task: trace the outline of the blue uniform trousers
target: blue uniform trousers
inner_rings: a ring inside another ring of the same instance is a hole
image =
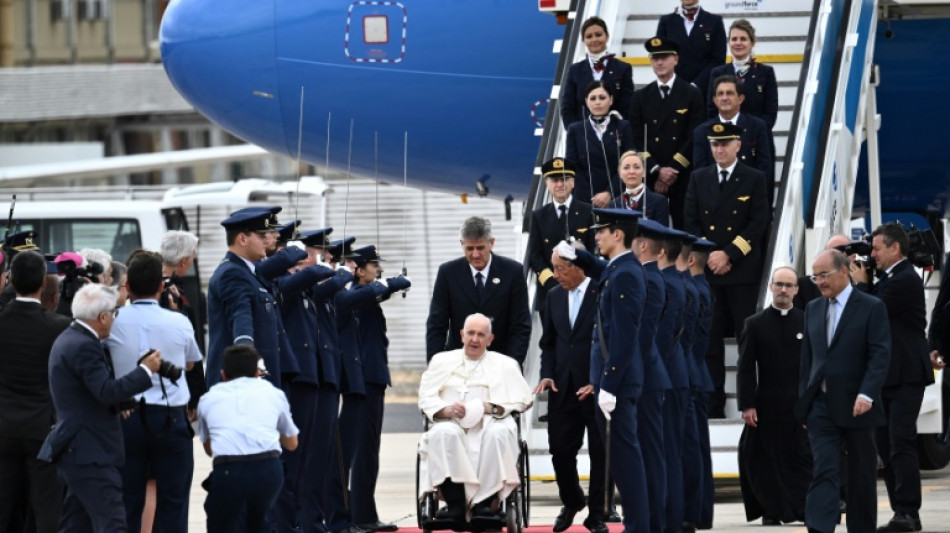
[[[358,426],[356,430],[357,445],[351,466],[351,515],[355,524],[372,524],[379,520],[375,499],[375,491],[379,470],[379,453],[384,411],[385,385],[366,383],[366,395],[359,415],[355,421]]]
[[[688,399],[688,389],[682,387],[668,391],[663,407],[664,425],[664,446],[666,454],[667,480],[667,488],[666,521],[667,531],[678,531],[682,526],[684,519],[684,489],[683,442],[685,427],[685,412]]]
[[[336,533],[353,525],[349,487],[350,469],[356,451],[357,443],[356,435],[357,423],[364,397],[356,394],[343,394],[342,406],[331,443],[331,451],[328,458],[329,462],[328,475],[325,486],[325,502],[326,526],[332,532]]]
[[[189,500],[194,468],[194,455],[191,429],[184,406],[169,408],[164,405],[139,405],[130,417],[122,421],[125,450],[125,465],[121,468],[127,525],[130,531],[139,531],[141,527],[141,518],[145,500],[146,485],[150,477],[156,479],[156,501],[155,524],[161,531],[186,531],[188,527]]]
[[[337,423],[340,395],[331,385],[322,385],[317,394],[312,445],[310,447],[309,457],[303,471],[303,482],[305,489],[299,501],[301,507],[300,524],[301,530],[307,533],[327,533],[328,529],[324,523],[325,519],[327,479],[333,469],[339,471],[339,460],[333,447],[336,436],[334,429]]]
[[[665,514],[667,494],[667,484],[666,461],[664,443],[664,436],[663,407],[666,391],[661,390],[643,391],[638,407],[638,433],[646,474],[646,479],[649,496],[649,516],[651,533],[663,533],[665,529]]]
[[[68,462],[68,450],[58,465],[59,479],[67,489],[60,520],[60,532],[127,532],[127,528],[123,498],[121,474],[118,467],[98,464],[78,465]]]
[[[623,515],[624,533],[644,533],[649,530],[648,499],[643,459],[637,433],[637,402],[631,398],[617,397],[616,409],[612,412],[610,442],[610,472],[623,503]],[[598,408],[598,424],[606,442],[606,421]]]
[[[263,533],[272,531],[272,525],[268,523],[267,516],[274,505],[280,492],[284,477],[282,464],[279,458],[266,458],[237,462],[225,463],[214,466],[210,480],[208,495],[205,501],[205,509],[207,517],[207,532],[212,533],[231,533],[235,531],[259,532]],[[240,527],[243,515],[244,527]]]
[[[708,394],[704,392],[695,392],[692,397],[699,438],[700,457],[702,461],[701,480],[702,488],[700,500],[700,508],[699,519],[696,524],[698,528],[705,529],[712,528],[714,511],[714,485],[711,456],[710,437],[708,421]]]
[[[291,451],[285,450],[281,457],[285,466],[285,474],[283,486],[273,513],[273,520],[280,532],[296,531],[301,523],[304,494],[311,488],[304,475],[307,462],[314,457],[311,449],[313,441],[318,397],[317,385],[306,383],[285,383],[282,387],[288,397],[292,417],[299,430],[297,450]]]
[[[683,518],[685,522],[695,525],[699,522],[702,497],[702,468],[701,449],[694,404],[691,391],[687,389],[684,398],[684,408],[682,413],[683,423],[682,459],[683,479]]]

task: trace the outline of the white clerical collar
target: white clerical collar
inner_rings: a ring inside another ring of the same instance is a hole
[[[477,273],[481,273],[483,278],[483,282],[487,284],[488,278],[488,274],[490,269],[491,261],[491,254],[489,260],[486,265],[482,270],[478,270],[473,267],[469,264],[473,280]]]
[[[24,297],[15,297],[16,301],[31,303],[34,303],[42,305],[42,303],[39,299]]]
[[[904,257],[899,260],[893,264],[885,270],[885,274],[890,274],[896,266],[906,260],[906,257]]]
[[[728,119],[724,118],[720,113],[718,116],[718,118],[721,123],[730,123],[734,125],[738,125],[739,114],[737,111],[736,115],[734,115],[732,119]]]
[[[783,308],[777,307],[773,302],[772,307],[782,315],[780,316],[785,316],[789,313],[792,308],[793,310],[793,305],[788,308]]]

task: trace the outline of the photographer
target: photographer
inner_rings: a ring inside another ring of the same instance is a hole
[[[882,389],[881,400],[888,423],[876,429],[877,448],[884,465],[884,475],[891,506],[895,514],[888,524],[877,531],[920,531],[921,485],[920,481],[916,421],[921,405],[925,387],[934,381],[925,331],[926,323],[926,308],[923,284],[907,257],[911,243],[907,231],[898,223],[887,223],[876,228],[872,234],[870,256],[881,276],[871,292],[885,303],[892,335],[890,366]]]
[[[160,349],[166,359],[161,368],[152,378],[152,387],[136,396],[137,404],[136,411],[121,423],[125,439],[126,466],[122,469],[126,517],[130,531],[139,531],[147,481],[151,472],[156,479],[157,503],[156,523],[162,531],[186,531],[188,526],[188,504],[194,464],[191,427],[188,422],[186,410],[190,394],[182,372],[201,359],[191,324],[182,314],[160,308],[157,302],[163,288],[161,255],[153,252],[141,252],[132,258],[128,267],[128,287],[131,303],[117,317],[106,343],[110,349],[117,376],[132,371],[141,355],[150,349]]]
[[[64,252],[55,258],[58,273],[63,276],[60,286],[60,299],[56,312],[70,317],[72,316],[71,307],[74,295],[79,290],[88,283],[102,284],[108,286],[112,286],[111,271],[111,257],[102,250],[90,249],[84,249],[77,252]]]
[[[67,487],[59,530],[126,531],[126,526],[120,469],[124,462],[123,435],[119,419],[120,403],[150,387],[152,383],[151,377],[162,365],[161,354],[157,351],[143,358],[138,366],[119,379],[115,379],[109,354],[100,341],[108,337],[114,321],[116,291],[110,287],[89,283],[75,294],[71,310],[75,320],[55,341],[50,353],[49,380],[57,421],[44,442],[37,458],[42,461],[57,463],[59,478]]]

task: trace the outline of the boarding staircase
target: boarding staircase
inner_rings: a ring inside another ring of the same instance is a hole
[[[802,272],[805,256],[813,257],[830,234],[845,230],[850,223],[860,147],[865,138],[864,123],[877,125],[870,77],[877,0],[814,0],[810,5],[797,0],[750,1],[704,0],[703,8],[723,16],[727,31],[733,20],[746,17],[756,29],[757,39],[754,54],[758,60],[774,67],[779,87],[779,115],[773,132],[776,146],[776,213],[763,277],[766,281],[774,265],[793,264]],[[541,140],[537,164],[564,153],[565,135],[556,104],[561,81],[569,65],[584,58],[585,50],[579,32],[581,22],[594,14],[604,19],[612,32],[608,50],[618,51],[633,68],[636,88],[655,80],[642,43],[654,35],[659,16],[672,10],[679,2],[632,2],[620,0],[576,0],[568,13],[564,37],[552,46],[560,55],[545,124],[536,131]],[[714,475],[718,478],[738,477],[737,447],[743,424],[735,400],[735,379],[738,351],[735,342],[727,339],[727,419],[709,421]],[[553,479],[545,425],[539,418],[546,412],[545,398],[540,398],[530,417],[528,434],[532,479]],[[537,167],[531,194],[526,205],[524,228],[527,232],[530,211],[549,201]],[[532,340],[526,371],[529,382],[536,383],[540,364],[536,338]],[[765,281],[761,287],[760,309],[769,303]],[[536,287],[534,274],[526,270],[531,292]],[[586,456],[577,458],[581,472],[587,467]],[[540,324],[535,312],[535,333],[540,336]]]

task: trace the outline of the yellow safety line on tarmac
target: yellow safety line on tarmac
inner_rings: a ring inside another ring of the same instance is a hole
[[[756,61],[767,64],[800,63],[803,61],[803,54],[764,54],[755,56]],[[618,58],[621,60],[632,65],[639,66],[650,66],[650,58],[645,57],[624,57]],[[732,61],[731,56],[727,58],[727,63]]]

